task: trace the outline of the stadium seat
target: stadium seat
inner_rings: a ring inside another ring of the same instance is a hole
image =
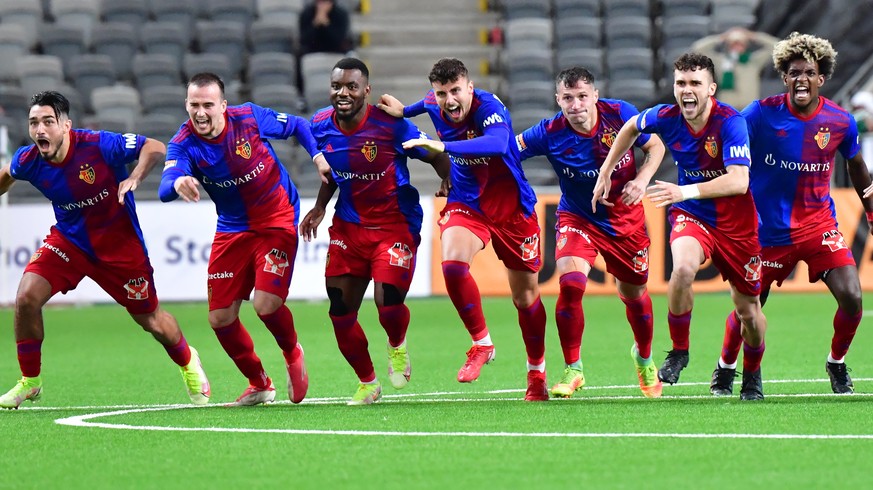
[[[63,83],[64,77],[62,63],[58,57],[49,55],[25,55],[17,60],[17,69],[21,86],[31,93],[35,93],[48,90],[58,90]]]
[[[115,23],[105,22],[95,26],[92,33],[92,51],[97,54],[104,54],[110,57],[120,79],[127,80],[132,79],[132,64],[134,55],[138,52],[139,43],[135,30],[125,23]]]
[[[146,114],[140,117],[135,121],[134,132],[157,140],[167,144],[181,126],[187,119],[181,120],[171,114],[159,113]]]
[[[16,85],[0,84],[0,106],[5,114],[20,122],[22,127],[26,126],[26,122],[29,114],[29,99],[34,94]]]
[[[74,86],[81,94],[85,102],[85,105],[88,110],[94,110],[90,102],[92,93],[96,88],[115,85],[117,75],[112,58],[107,55],[99,54],[85,54],[72,59],[69,74]]]
[[[276,111],[291,114],[298,112],[297,105],[299,95],[296,89],[286,84],[275,84],[273,85],[259,85],[254,87],[252,91],[252,101],[256,104],[261,106],[270,108]]]
[[[603,2],[603,16],[609,19],[624,17],[650,17],[650,0],[608,0]]]
[[[723,32],[734,27],[739,27],[750,28],[755,24],[757,17],[753,14],[743,14],[731,12],[725,12],[725,13],[718,15],[713,14],[711,17],[710,32],[714,34]]]
[[[297,24],[287,24],[270,19],[253,21],[249,28],[249,44],[251,48],[251,53],[264,53],[268,52],[291,53],[295,53],[298,39]]]
[[[133,131],[128,125],[127,118],[112,114],[94,114],[84,117],[82,120],[82,126],[89,129],[106,131],[123,134]]]
[[[183,57],[189,50],[190,39],[190,35],[186,29],[178,23],[172,22],[149,22],[144,25],[140,35],[141,39],[141,46],[143,51],[148,54],[162,54],[167,55],[176,61],[178,69],[181,70]]]
[[[134,32],[138,34],[140,29],[149,19],[148,3],[142,0],[101,0],[100,15],[104,22],[121,23],[128,25]]]
[[[611,79],[609,86],[608,98],[622,99],[634,105],[637,109],[642,110],[651,106],[654,102],[657,95],[655,82],[650,79]]]
[[[224,21],[208,21],[197,23],[197,40],[200,51],[205,54],[209,53],[222,54],[227,56],[233,78],[239,78],[239,74],[245,63],[245,58],[247,54],[246,45],[246,26],[238,22]]]
[[[283,53],[261,53],[250,56],[247,71],[247,80],[251,86],[255,87],[263,85],[295,85],[297,77],[296,66],[296,60],[291,54]]]
[[[74,125],[86,115],[86,104],[85,99],[79,91],[74,87],[64,82],[57,90],[66,97],[70,104],[70,118],[74,121]]]
[[[0,0],[0,19],[3,25],[12,25],[19,26],[23,29],[22,38],[27,48],[32,48],[36,46],[43,21],[43,8],[39,0]]]
[[[18,80],[18,72],[16,66],[16,61],[28,52],[28,46],[23,34],[24,30],[23,26],[3,23],[0,26],[0,82],[9,82]]]
[[[696,41],[708,35],[710,27],[710,20],[708,16],[700,15],[681,15],[683,16],[664,17],[662,27],[664,35],[662,47],[665,52],[672,52],[678,49],[688,49]],[[669,60],[671,65],[673,60]]]
[[[557,62],[556,71],[560,71],[575,66],[586,68],[598,79],[606,77],[606,72],[604,68],[603,54],[603,50],[599,48],[581,48],[573,49],[561,50],[557,52]]]
[[[207,0],[206,4],[209,18],[214,21],[227,21],[236,22],[246,26],[250,25],[255,16],[255,0]]]
[[[553,79],[554,73],[554,68],[553,51],[550,49],[541,49],[529,48],[519,50],[509,49],[504,52],[505,69],[506,77],[510,83],[514,83],[526,81],[549,81]]]
[[[305,8],[304,0],[256,0],[256,8],[258,19],[266,21],[271,21],[289,26],[298,26],[299,14]]]
[[[511,111],[530,109],[546,109],[556,107],[555,94],[555,84],[550,81],[526,81],[524,82],[512,83],[508,85],[509,102]],[[521,131],[516,128],[517,132]]]
[[[161,86],[147,87],[141,91],[141,97],[144,114],[161,114],[169,116],[176,120],[178,125],[188,118],[185,101],[186,97],[186,90],[184,86],[178,84],[174,86]]]
[[[556,49],[560,50],[582,48],[600,48],[602,45],[602,23],[599,18],[575,17],[558,17],[555,23],[555,43]]]
[[[152,14],[155,20],[161,22],[172,22],[181,25],[186,32],[193,32],[195,25],[195,21],[198,15],[197,4],[197,0],[148,0],[151,7]]]
[[[92,30],[95,24],[99,23],[99,7],[98,0],[51,0],[51,13],[57,25],[78,27],[82,29],[84,36],[85,44],[90,46]]]
[[[671,17],[694,15],[707,16],[709,12],[710,0],[662,0],[662,14],[665,19]]]
[[[532,48],[551,49],[553,38],[553,24],[551,19],[547,18],[512,18],[506,21],[504,29],[505,42],[507,49],[517,49]]]
[[[233,79],[229,60],[225,54],[213,53],[209,53],[193,54],[189,53],[184,56],[183,63],[183,72],[186,80],[195,74],[203,72],[210,72],[217,75],[228,85],[229,81]]]
[[[540,0],[499,0],[507,19],[534,18],[549,19],[551,14],[549,2]]]
[[[610,50],[607,62],[608,66],[607,73],[608,78],[613,80],[632,79],[652,79],[654,71],[654,54],[650,48],[624,48],[620,49]]]
[[[142,111],[138,91],[131,87],[117,84],[112,86],[95,88],[91,95],[91,104],[95,111],[95,115],[102,120],[113,120],[123,123],[125,132],[133,131],[135,120],[140,117]]]
[[[330,77],[333,67],[344,55],[335,53],[309,53],[301,57],[300,61],[301,71],[304,87],[304,95],[309,111],[314,111],[322,107],[329,105],[329,94],[328,90]]]
[[[597,18],[601,16],[600,7],[600,0],[554,0],[554,18],[558,20],[569,17],[578,17]]]
[[[179,86],[182,82],[182,76],[181,71],[178,67],[178,62],[167,55],[163,54],[147,54],[139,53],[134,56],[133,65],[134,80],[137,87],[141,92],[147,87],[162,86]]]
[[[606,47],[610,50],[621,48],[651,47],[652,39],[652,29],[651,18],[641,17],[618,17],[606,19],[605,27]]]
[[[40,42],[43,54],[57,56],[62,62],[65,72],[69,72],[71,59],[88,51],[88,47],[85,42],[84,32],[80,27],[72,26],[65,26],[48,23],[43,25],[40,37]]]

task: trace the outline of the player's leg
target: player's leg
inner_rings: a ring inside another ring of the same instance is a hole
[[[748,401],[759,400],[763,399],[763,391],[761,371],[761,362],[765,349],[766,319],[761,309],[760,301],[758,295],[751,295],[746,291],[740,290],[732,280],[732,297],[735,307],[736,314],[741,324],[741,332],[743,339],[743,377],[740,398]]]
[[[689,347],[690,325],[693,306],[693,282],[701,264],[707,258],[703,247],[696,236],[685,235],[674,238],[671,242],[671,251],[673,262],[673,268],[668,284],[668,325],[673,346],[659,370],[658,374],[661,381],[674,384],[678,381],[680,373],[687,365],[689,361]]]
[[[326,278],[326,287],[330,303],[329,312],[339,350],[355,372],[359,380],[358,389],[348,403],[352,405],[362,405],[374,403],[381,397],[381,385],[377,378],[373,364],[368,349],[368,340],[358,320],[358,313],[365,292],[369,283],[369,279],[346,274],[339,276],[330,276]]]
[[[518,312],[518,317],[527,356],[527,390],[525,396],[525,401],[546,401],[549,396],[547,391],[545,361],[545,337],[546,315],[545,308],[540,297],[537,272],[508,269],[509,283],[512,294],[513,302]]]
[[[551,389],[552,396],[566,398],[572,396],[574,392],[581,390],[585,383],[581,358],[581,346],[585,325],[583,302],[583,297],[587,284],[587,275],[590,271],[591,266],[589,261],[581,257],[570,255],[557,258],[556,263],[556,269],[559,276],[559,293],[556,303],[555,320],[565,364],[565,368],[560,380]],[[571,246],[569,237],[564,249]]]
[[[661,396],[663,387],[662,381],[658,377],[658,372],[652,357],[653,327],[653,305],[645,284],[636,284],[616,279],[619,295],[626,308],[626,316],[633,332],[634,342],[631,351],[631,356],[635,366],[641,390],[646,397],[656,398]]]
[[[853,384],[844,359],[849,349],[861,320],[863,314],[861,289],[857,270],[852,264],[832,269],[823,274],[823,280],[839,304],[833,320],[834,332],[826,365],[826,370],[831,381],[832,390],[836,393],[845,394],[854,393]]]

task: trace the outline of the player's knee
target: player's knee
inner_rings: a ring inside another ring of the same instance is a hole
[[[17,312],[24,313],[36,313],[41,309],[45,302],[39,293],[31,289],[23,288],[24,289],[19,289],[16,295],[15,306]]]
[[[690,287],[697,272],[697,267],[695,267],[689,263],[679,263],[674,265],[670,280],[674,282],[677,286],[684,287]]]
[[[236,314],[227,308],[222,309],[209,311],[208,320],[212,329],[218,329],[230,325],[236,318]]]
[[[862,311],[862,295],[860,287],[847,287],[835,292],[835,295],[841,310],[847,314],[851,315],[855,315]]]
[[[405,301],[406,291],[402,291],[394,285],[382,283],[383,295],[383,306],[393,306],[401,304]]]
[[[334,287],[327,287],[327,293],[330,303],[329,310],[329,314],[333,316],[342,316],[348,314],[349,310],[343,300],[343,294],[341,289]]]

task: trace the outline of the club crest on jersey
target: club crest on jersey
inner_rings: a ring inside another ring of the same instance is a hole
[[[207,296],[208,302],[212,302],[211,301],[213,294],[213,289],[211,284],[209,284],[208,287]]]
[[[561,250],[566,246],[568,239],[568,238],[566,234],[562,234],[559,239],[557,245],[558,249]]]
[[[35,251],[37,252],[33,253],[29,261],[29,263],[32,263],[39,259],[41,256],[41,252],[39,251]]]
[[[539,256],[539,235],[533,235],[527,238],[520,244],[521,254],[522,261],[531,261],[536,260]]]
[[[674,225],[673,231],[677,233],[681,232],[688,225],[684,221],[683,222],[679,222]]]
[[[439,225],[444,225],[449,221],[451,214],[450,212],[446,212],[440,219],[438,222]]]
[[[612,131],[603,133],[601,138],[601,142],[609,148],[611,148],[615,140],[616,135],[616,131]]]
[[[759,281],[761,277],[762,263],[760,256],[752,256],[749,261],[744,267],[745,271],[745,280],[748,282],[754,282]]]
[[[813,137],[820,149],[824,149],[828,144],[830,140],[830,136],[829,128],[825,127],[820,127],[819,132]]]
[[[466,132],[466,136],[468,140],[473,139],[477,137],[475,130],[469,130]]]
[[[245,138],[241,138],[241,139],[237,141],[236,149],[235,153],[240,156],[246,159],[250,158],[252,154],[252,149],[251,145]]]
[[[390,265],[409,269],[411,265],[414,254],[407,245],[399,242],[397,242],[387,250],[390,257],[389,262]]]
[[[79,179],[89,184],[94,184],[96,180],[96,173],[93,167],[86,163],[80,167],[79,175]]]
[[[643,249],[638,251],[632,259],[633,268],[635,272],[640,273],[647,271],[649,266],[648,253],[648,249]]]
[[[132,279],[123,287],[127,292],[127,298],[133,300],[145,300],[149,298],[149,281],[142,277],[136,279]]]
[[[704,148],[707,153],[711,158],[715,158],[718,154],[718,145],[716,141],[715,136],[708,136],[704,144]]]
[[[377,155],[377,148],[374,141],[366,141],[364,145],[362,146],[361,151],[363,155],[364,155],[368,162],[373,162]]]
[[[286,252],[273,248],[269,253],[264,256],[265,260],[264,271],[283,277],[286,269],[289,267],[290,263]]]
[[[822,244],[828,247],[831,252],[835,252],[848,247],[842,234],[837,230],[830,230],[830,231],[823,233],[823,237]]]

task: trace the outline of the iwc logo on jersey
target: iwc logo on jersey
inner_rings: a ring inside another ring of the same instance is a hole
[[[240,156],[246,159],[250,158],[252,154],[252,149],[251,144],[244,138],[240,138],[242,139],[237,140],[235,153]]]
[[[817,133],[814,137],[814,139],[820,149],[824,149],[828,144],[830,140],[830,136],[829,128],[825,127],[821,127]]]
[[[611,148],[615,140],[616,134],[614,130],[609,132],[604,132],[601,138],[602,143],[609,148]]]
[[[264,271],[283,277],[286,269],[288,268],[290,264],[286,252],[274,248],[269,253],[264,256],[265,262]]]
[[[142,277],[136,279],[132,279],[123,287],[127,292],[128,299],[135,300],[145,300],[149,298],[149,281]]]
[[[827,246],[831,252],[835,252],[844,249],[848,248],[843,236],[838,230],[834,229],[827,232],[823,233],[822,245]]]
[[[387,250],[389,256],[389,265],[394,266],[401,267],[406,269],[410,268],[414,254],[407,245],[399,242],[397,242]]]
[[[648,251],[647,249],[643,249],[638,251],[632,259],[633,268],[635,272],[640,273],[647,271],[649,267]]]
[[[718,154],[718,144],[716,140],[715,136],[708,136],[704,144],[704,148],[707,153],[711,158],[715,158]]]
[[[364,155],[368,162],[373,162],[377,155],[377,148],[374,141],[368,141],[362,146],[361,151],[363,155]]]
[[[760,280],[761,277],[762,263],[760,256],[752,256],[749,261],[744,267],[745,271],[745,280],[748,282],[754,282]]]
[[[539,235],[533,235],[527,238],[520,244],[521,254],[522,261],[531,261],[536,260],[539,256]]]
[[[84,165],[80,166],[79,179],[89,184],[94,184],[96,180],[96,173],[93,167],[86,163]]]

